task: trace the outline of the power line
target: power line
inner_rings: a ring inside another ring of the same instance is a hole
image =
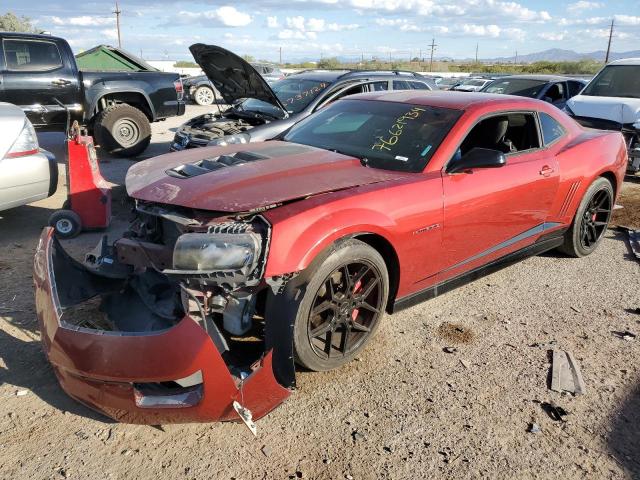
[[[435,38],[432,38],[432,42],[429,46],[431,50],[430,55],[430,63],[429,70],[431,73],[433,66],[433,61],[434,51],[437,46],[437,44],[435,44]]]
[[[121,38],[120,19],[120,15],[122,12],[119,8],[117,0],[115,4],[115,9],[113,12],[116,16],[117,38],[118,36],[118,47],[122,49]]]

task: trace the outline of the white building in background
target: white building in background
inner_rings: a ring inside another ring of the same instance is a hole
[[[150,65],[159,70],[163,72],[170,72],[177,73],[181,75],[188,75],[193,76],[202,75],[203,73],[199,67],[195,68],[179,68],[174,66],[176,62],[175,60],[146,60]]]

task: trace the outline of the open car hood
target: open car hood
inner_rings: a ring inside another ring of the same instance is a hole
[[[247,212],[314,195],[369,184],[410,177],[414,174],[363,167],[356,158],[308,146],[278,141],[194,149],[160,156],[138,163],[129,169],[126,180],[127,191],[130,196],[139,200],[203,210],[227,212]]]
[[[567,105],[576,116],[581,117],[597,118],[608,120],[622,124],[627,124],[634,123],[640,120],[640,99],[633,98],[613,97],[605,97],[582,95],[578,95],[568,100]]]
[[[242,98],[254,98],[271,104],[282,110],[286,117],[287,111],[263,77],[246,61],[232,52],[218,46],[198,43],[190,46],[189,48],[195,60],[215,87],[219,91],[226,103],[231,104]]]

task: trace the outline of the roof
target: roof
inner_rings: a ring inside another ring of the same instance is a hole
[[[20,38],[34,38],[46,40],[62,40],[62,38],[53,36],[48,34],[25,33],[23,32],[12,32],[0,31],[1,37],[9,38],[13,37]]]
[[[522,79],[529,80],[536,80],[548,82],[558,81],[577,80],[583,80],[579,78],[570,77],[559,75],[550,75],[538,74],[526,75],[522,75],[511,75],[504,77],[499,78],[495,80],[499,80]]]
[[[421,75],[411,72],[376,70],[306,70],[291,75],[288,77],[299,77],[307,79],[333,82],[342,79],[362,78],[373,79],[377,78],[386,79],[390,77],[401,79],[412,79],[424,81],[428,83],[428,78]]]
[[[626,59],[622,59],[614,61],[609,63],[609,65],[636,65],[634,66],[640,65],[640,58],[628,58]]]
[[[408,90],[398,91],[367,93],[350,96],[347,99],[374,100],[413,104],[453,109],[458,110],[467,110],[475,106],[490,103],[494,105],[514,106],[516,104],[520,106],[524,105],[530,108],[535,108],[545,102],[525,97],[518,97],[507,95],[472,92],[442,91]]]

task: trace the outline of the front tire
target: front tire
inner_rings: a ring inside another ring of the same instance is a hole
[[[124,103],[111,105],[97,115],[93,128],[96,142],[109,153],[124,157],[129,157],[139,155],[149,146],[151,139],[151,127],[147,116],[140,110],[130,105]]]
[[[275,300],[286,301],[301,296],[296,307],[290,310],[294,324],[293,333],[294,356],[297,363],[313,371],[327,371],[338,367],[350,361],[362,351],[376,332],[385,310],[389,291],[389,280],[385,262],[379,253],[366,243],[353,239],[349,239],[336,244],[326,251],[304,271],[294,284],[298,292],[286,292]]]
[[[575,257],[583,257],[592,253],[602,240],[609,224],[613,207],[614,192],[611,182],[605,178],[600,177],[589,186],[577,210],[571,226],[565,235],[564,244],[558,249],[567,255]]]

